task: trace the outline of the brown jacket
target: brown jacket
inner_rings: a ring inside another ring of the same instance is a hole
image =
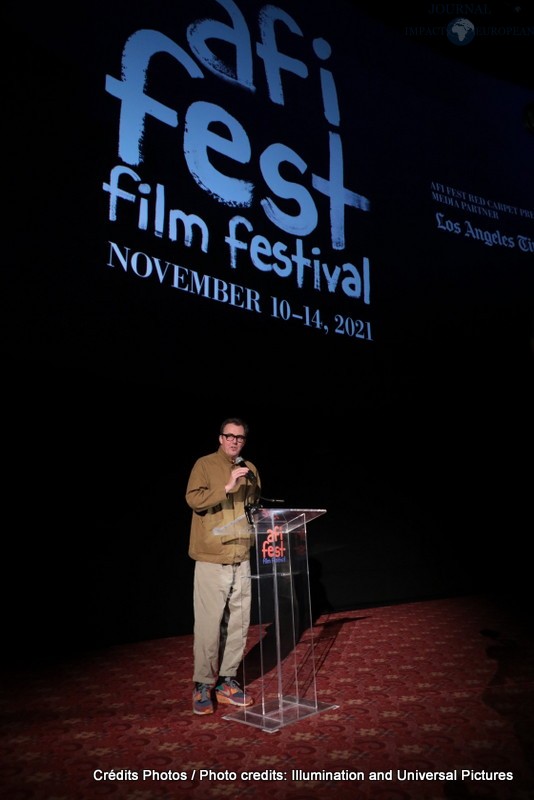
[[[253,504],[258,501],[260,493],[260,480],[255,466],[247,459],[247,464],[258,480],[254,483],[241,477],[234,489],[227,495],[225,490],[233,465],[232,461],[220,447],[216,452],[198,459],[195,463],[190,474],[185,497],[187,503],[192,510],[189,549],[189,556],[195,560],[226,564],[247,560],[253,539],[246,521],[238,526],[238,530],[220,535],[212,533],[215,528],[219,528],[245,514],[245,504]]]

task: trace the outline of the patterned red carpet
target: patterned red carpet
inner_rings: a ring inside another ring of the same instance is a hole
[[[534,796],[534,650],[531,636],[513,613],[483,598],[455,598],[329,614],[319,618],[314,627],[318,698],[326,704],[340,704],[337,709],[325,710],[271,733],[224,717],[229,707],[203,718],[191,714],[192,637],[186,636],[117,646],[53,663],[34,665],[7,676],[2,701],[2,751],[0,795],[3,800],[198,800],[233,797],[276,800],[349,800],[424,800],[482,798],[489,800],[531,800]]]

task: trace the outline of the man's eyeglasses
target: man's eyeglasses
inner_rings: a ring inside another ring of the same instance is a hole
[[[222,437],[223,435],[225,437],[227,441],[236,441],[240,443],[244,442],[246,438],[244,435],[237,435],[230,433],[222,433]]]

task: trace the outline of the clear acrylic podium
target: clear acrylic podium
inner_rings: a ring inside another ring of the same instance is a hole
[[[243,666],[242,680],[247,692],[254,698],[254,704],[226,714],[225,719],[241,722],[272,733],[291,723],[338,706],[318,701],[316,687],[316,668],[314,648],[307,543],[307,526],[310,521],[326,513],[326,509],[290,509],[260,508],[229,523],[214,530],[215,535],[252,536],[254,540],[250,555],[251,563],[252,603],[251,621]]]

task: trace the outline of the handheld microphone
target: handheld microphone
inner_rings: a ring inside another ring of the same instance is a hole
[[[243,466],[243,467],[247,466],[245,460],[240,456],[239,456],[235,459],[234,464],[236,466]],[[249,469],[249,470],[245,477],[252,482],[256,482],[256,477],[253,472]]]

